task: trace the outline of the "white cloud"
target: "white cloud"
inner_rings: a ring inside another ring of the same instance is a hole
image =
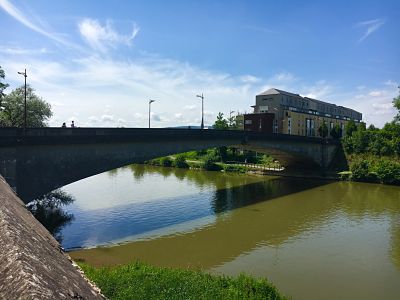
[[[179,121],[184,119],[184,117],[182,113],[175,113],[174,116],[176,120],[180,120]]]
[[[113,123],[114,121],[114,117],[113,115],[109,115],[106,114],[102,115],[100,119],[102,119],[100,120],[106,123]]]
[[[104,52],[110,47],[115,48],[118,44],[130,45],[133,39],[135,38],[139,31],[139,28],[134,24],[131,34],[127,35],[123,35],[116,32],[113,27],[112,23],[109,19],[103,27],[98,20],[86,18],[81,21],[78,25],[79,31],[82,36],[85,40],[93,49],[98,50]]]
[[[328,83],[324,80],[318,80],[314,85],[301,88],[301,95],[303,95],[307,97],[316,99],[324,101],[329,101],[328,99],[332,94],[334,90],[334,88],[331,83]]]
[[[376,90],[369,92],[369,96],[374,97],[378,97],[383,95],[384,91],[379,90]]]
[[[288,72],[281,72],[283,73],[276,74],[275,77],[278,81],[291,81],[296,80],[296,77],[292,74]]]
[[[10,46],[4,46],[0,45],[0,53],[15,55],[39,55],[52,53],[46,48],[33,49],[25,48]]]
[[[392,100],[398,93],[397,84],[388,85],[384,83],[377,89],[371,90],[361,94],[355,94],[344,101],[343,105],[350,107],[363,113],[363,119],[368,125],[373,124],[378,127],[382,127],[386,122],[392,121],[396,113],[396,109],[393,107]]]
[[[36,24],[32,21],[23,13],[16,7],[7,0],[0,0],[0,7],[22,24],[34,31],[35,31],[47,37],[64,45],[73,46],[73,44],[60,37],[60,36],[54,33],[49,30],[42,27],[42,24],[44,24],[43,20],[36,16],[35,17],[41,25]]]
[[[366,39],[369,35],[378,30],[381,26],[385,24],[386,20],[382,18],[378,18],[380,19],[374,19],[356,23],[356,27],[361,27],[365,29],[365,31],[361,38],[360,38],[358,42],[361,42]]]
[[[261,79],[255,76],[249,75],[245,75],[240,77],[241,81],[245,83],[256,83],[261,81]]]
[[[185,105],[184,108],[186,110],[192,111],[197,109],[198,107],[195,105]]]

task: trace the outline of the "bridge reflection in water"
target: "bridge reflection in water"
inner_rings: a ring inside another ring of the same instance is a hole
[[[114,180],[128,170],[132,171],[133,177],[144,185],[156,179],[157,188],[153,187],[154,194],[165,189],[158,176],[164,176],[169,185],[172,179],[182,182],[182,186],[189,185],[197,187],[198,194],[186,194],[180,198],[167,197],[162,200],[152,200],[146,205],[135,204],[97,210],[93,213],[100,213],[104,227],[113,222],[131,228],[133,234],[116,240],[125,243],[112,247],[101,247],[70,252],[71,257],[96,265],[110,265],[130,262],[138,259],[156,265],[200,268],[214,272],[235,275],[243,271],[259,276],[266,276],[287,294],[308,300],[312,296],[327,299],[335,299],[344,297],[374,299],[383,291],[389,300],[400,292],[400,264],[399,222],[400,216],[399,187],[345,182],[320,182],[298,179],[257,177],[141,166],[132,166],[113,172]],[[93,236],[97,231],[89,226],[86,240],[94,241]],[[115,215],[123,212],[127,220],[121,223],[110,215]],[[153,224],[159,221],[158,227],[142,227],[142,222]],[[85,228],[83,222],[77,227]],[[131,237],[135,241],[127,242]],[[156,209],[150,210],[152,204]],[[134,215],[141,214],[139,218]]]

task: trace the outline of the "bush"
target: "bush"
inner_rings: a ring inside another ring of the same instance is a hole
[[[359,160],[361,161],[356,161],[351,164],[350,166],[350,170],[352,173],[352,177],[351,175],[352,180],[359,181],[367,181],[369,178],[369,164],[367,160]]]
[[[174,162],[174,166],[178,168],[188,168],[189,166],[184,155],[180,154],[178,155],[177,155]]]
[[[400,183],[400,164],[386,159],[383,159],[379,160],[375,169],[377,178],[381,183],[388,184],[393,184]]]
[[[172,161],[170,157],[162,157],[160,160],[160,165],[164,167],[171,167],[172,165]]]
[[[209,171],[218,171],[222,169],[221,166],[217,165],[214,160],[213,157],[209,156],[207,156],[202,164],[202,168]]]

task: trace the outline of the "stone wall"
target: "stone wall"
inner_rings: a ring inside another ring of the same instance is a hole
[[[16,195],[0,175],[0,299],[104,299],[97,288],[86,279],[68,255],[64,253],[59,244],[51,235],[32,215],[25,207],[23,203]]]

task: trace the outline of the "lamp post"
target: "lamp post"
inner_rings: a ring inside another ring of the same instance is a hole
[[[27,108],[26,104],[27,88],[26,81],[27,75],[26,70],[25,68],[24,72],[19,72],[17,73],[24,76],[25,83],[24,86],[24,129],[26,132],[27,122]]]
[[[149,129],[151,126],[151,122],[150,124],[151,118],[151,103],[155,102],[155,100],[150,99],[149,102]]]
[[[196,95],[196,97],[198,97],[202,99],[202,113],[201,128],[203,131],[204,127],[204,98],[203,93],[200,95]]]

